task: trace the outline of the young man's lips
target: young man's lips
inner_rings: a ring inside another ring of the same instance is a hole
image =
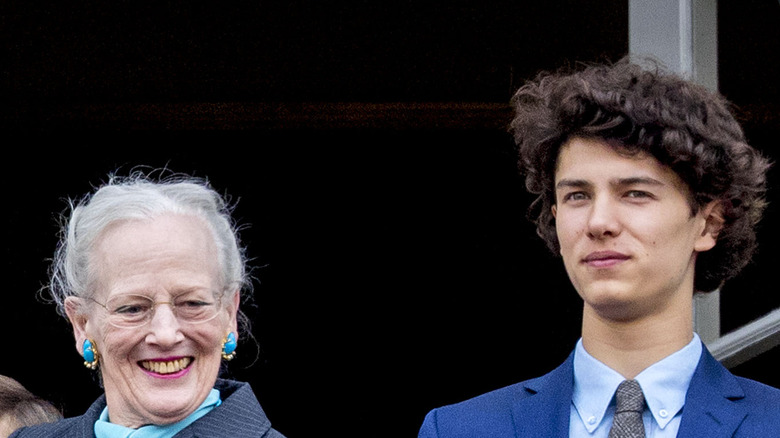
[[[606,266],[610,266],[631,258],[627,255],[622,253],[611,251],[598,251],[589,254],[581,261],[584,263],[590,265],[599,267]]]

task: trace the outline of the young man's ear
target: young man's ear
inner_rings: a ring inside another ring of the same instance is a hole
[[[553,204],[551,207],[551,212],[554,218],[558,217],[557,216],[557,204]]]
[[[719,234],[723,227],[725,220],[723,216],[723,204],[718,199],[710,202],[701,209],[699,216],[704,220],[702,230],[696,241],[694,249],[699,252],[710,250],[715,246]]]

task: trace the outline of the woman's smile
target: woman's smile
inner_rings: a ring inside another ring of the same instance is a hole
[[[139,364],[142,368],[150,374],[156,376],[163,375],[173,377],[178,377],[185,374],[194,359],[191,357],[183,357],[176,359],[157,359],[140,361]]]

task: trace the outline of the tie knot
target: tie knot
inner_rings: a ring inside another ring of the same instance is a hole
[[[642,412],[644,408],[644,397],[639,383],[635,380],[624,380],[618,387],[616,393],[616,398],[617,404],[616,413],[629,411],[636,412]]]

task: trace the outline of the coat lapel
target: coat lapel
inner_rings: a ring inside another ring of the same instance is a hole
[[[692,378],[686,397],[678,437],[685,438],[705,437],[710,438],[732,437],[739,426],[747,415],[746,409],[738,401],[746,396],[734,376],[712,357],[708,350],[704,347],[701,358]]]
[[[535,437],[540,438],[567,438],[569,434],[569,424],[573,384],[573,352],[564,363],[554,370],[539,378],[527,381],[520,390],[525,392],[518,395],[513,405],[512,415],[515,426],[516,437],[521,438]]]
[[[177,437],[220,438],[228,437],[235,438],[252,438],[265,436],[271,430],[271,425],[248,383],[218,379],[216,386],[222,393],[223,402],[219,409],[214,409],[175,436]]]

